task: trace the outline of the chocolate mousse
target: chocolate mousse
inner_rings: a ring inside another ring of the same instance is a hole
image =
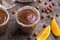
[[[4,23],[7,19],[7,15],[5,11],[1,10],[0,11],[0,24]]]
[[[23,10],[18,12],[18,20],[22,23],[27,25],[32,24],[37,20],[37,16],[36,12],[32,11],[34,10],[29,9],[25,9]]]

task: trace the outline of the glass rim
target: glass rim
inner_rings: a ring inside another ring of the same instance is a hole
[[[7,20],[5,21],[1,24],[0,25],[1,26],[5,25],[5,23],[6,25],[9,19],[9,15],[8,12],[4,6],[0,5],[0,9],[6,12],[7,16]]]
[[[24,27],[30,27],[38,23],[40,19],[40,13],[35,7],[29,6],[25,6],[23,7],[18,10],[17,11],[15,15],[16,15],[16,20],[18,24]],[[37,16],[38,16],[36,21],[32,24],[27,25],[25,24],[24,24],[17,19],[17,15],[19,11],[20,11],[25,9],[30,9],[37,12]]]

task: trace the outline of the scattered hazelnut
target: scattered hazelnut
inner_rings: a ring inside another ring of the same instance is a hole
[[[46,2],[43,4],[47,5],[49,3]]]
[[[48,0],[51,1],[53,0]]]
[[[50,3],[49,7],[52,8],[52,5]]]
[[[35,31],[34,36],[37,36],[37,32],[36,33]]]
[[[57,17],[60,15],[57,13],[56,16]]]
[[[15,14],[16,12],[16,10],[14,10],[13,9],[12,14]]]
[[[51,21],[53,18],[55,17],[51,17]]]
[[[42,14],[41,19],[44,19],[44,16]]]
[[[47,25],[45,22],[43,26],[45,28]]]
[[[42,9],[42,12],[45,12],[45,9]]]
[[[46,8],[49,10],[52,8],[48,7]]]
[[[15,35],[19,37],[21,35],[18,33]]]
[[[54,6],[55,5],[52,1],[52,6]]]
[[[43,0],[39,0],[40,4],[42,1]]]
[[[9,33],[8,38],[11,38],[14,37],[10,34]]]
[[[39,9],[41,7],[38,5],[37,4],[36,9]]]
[[[51,18],[51,15],[49,13],[47,17],[50,18]]]
[[[49,13],[51,11],[47,10],[46,9],[46,13]]]
[[[51,12],[54,10],[50,9],[50,13]]]
[[[32,36],[28,36],[30,37],[27,39],[32,40]]]

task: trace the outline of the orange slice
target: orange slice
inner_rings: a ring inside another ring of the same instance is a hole
[[[51,27],[50,29],[50,25],[48,26],[41,31],[37,36],[36,39],[39,40],[46,40],[48,37],[50,33]]]
[[[60,30],[55,19],[53,17],[51,25],[52,31],[55,36],[60,36]]]

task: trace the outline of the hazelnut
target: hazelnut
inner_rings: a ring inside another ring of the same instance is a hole
[[[60,15],[57,13],[56,16],[57,17]]]
[[[45,9],[42,9],[42,12],[45,12]]]
[[[44,16],[42,14],[41,19],[44,19]]]
[[[50,13],[51,12],[54,10],[50,9]]]
[[[49,10],[52,8],[48,7],[46,8]]]
[[[47,5],[49,3],[46,2],[43,4]]]
[[[14,37],[10,34],[9,33],[8,38],[11,38]]]
[[[37,32],[36,33],[35,31],[34,36],[37,36]]]
[[[49,13],[47,17],[50,18],[51,18],[51,15]]]
[[[51,21],[53,18],[55,17],[51,17]]]
[[[43,0],[39,0],[40,4],[42,1]]]
[[[30,37],[27,39],[32,40],[32,36],[28,36]]]
[[[52,8],[52,4],[50,4],[49,7]]]
[[[41,7],[38,5],[37,4],[36,9],[39,9]]]
[[[55,5],[52,1],[52,6],[54,6]]]
[[[16,10],[14,10],[13,9],[12,14],[15,14],[16,12]]]
[[[51,1],[53,0],[48,0]]]
[[[45,22],[43,26],[45,28],[47,25]]]
[[[45,12],[47,13],[51,12],[46,8],[45,7]]]
[[[15,35],[19,37],[21,35],[18,33]]]

